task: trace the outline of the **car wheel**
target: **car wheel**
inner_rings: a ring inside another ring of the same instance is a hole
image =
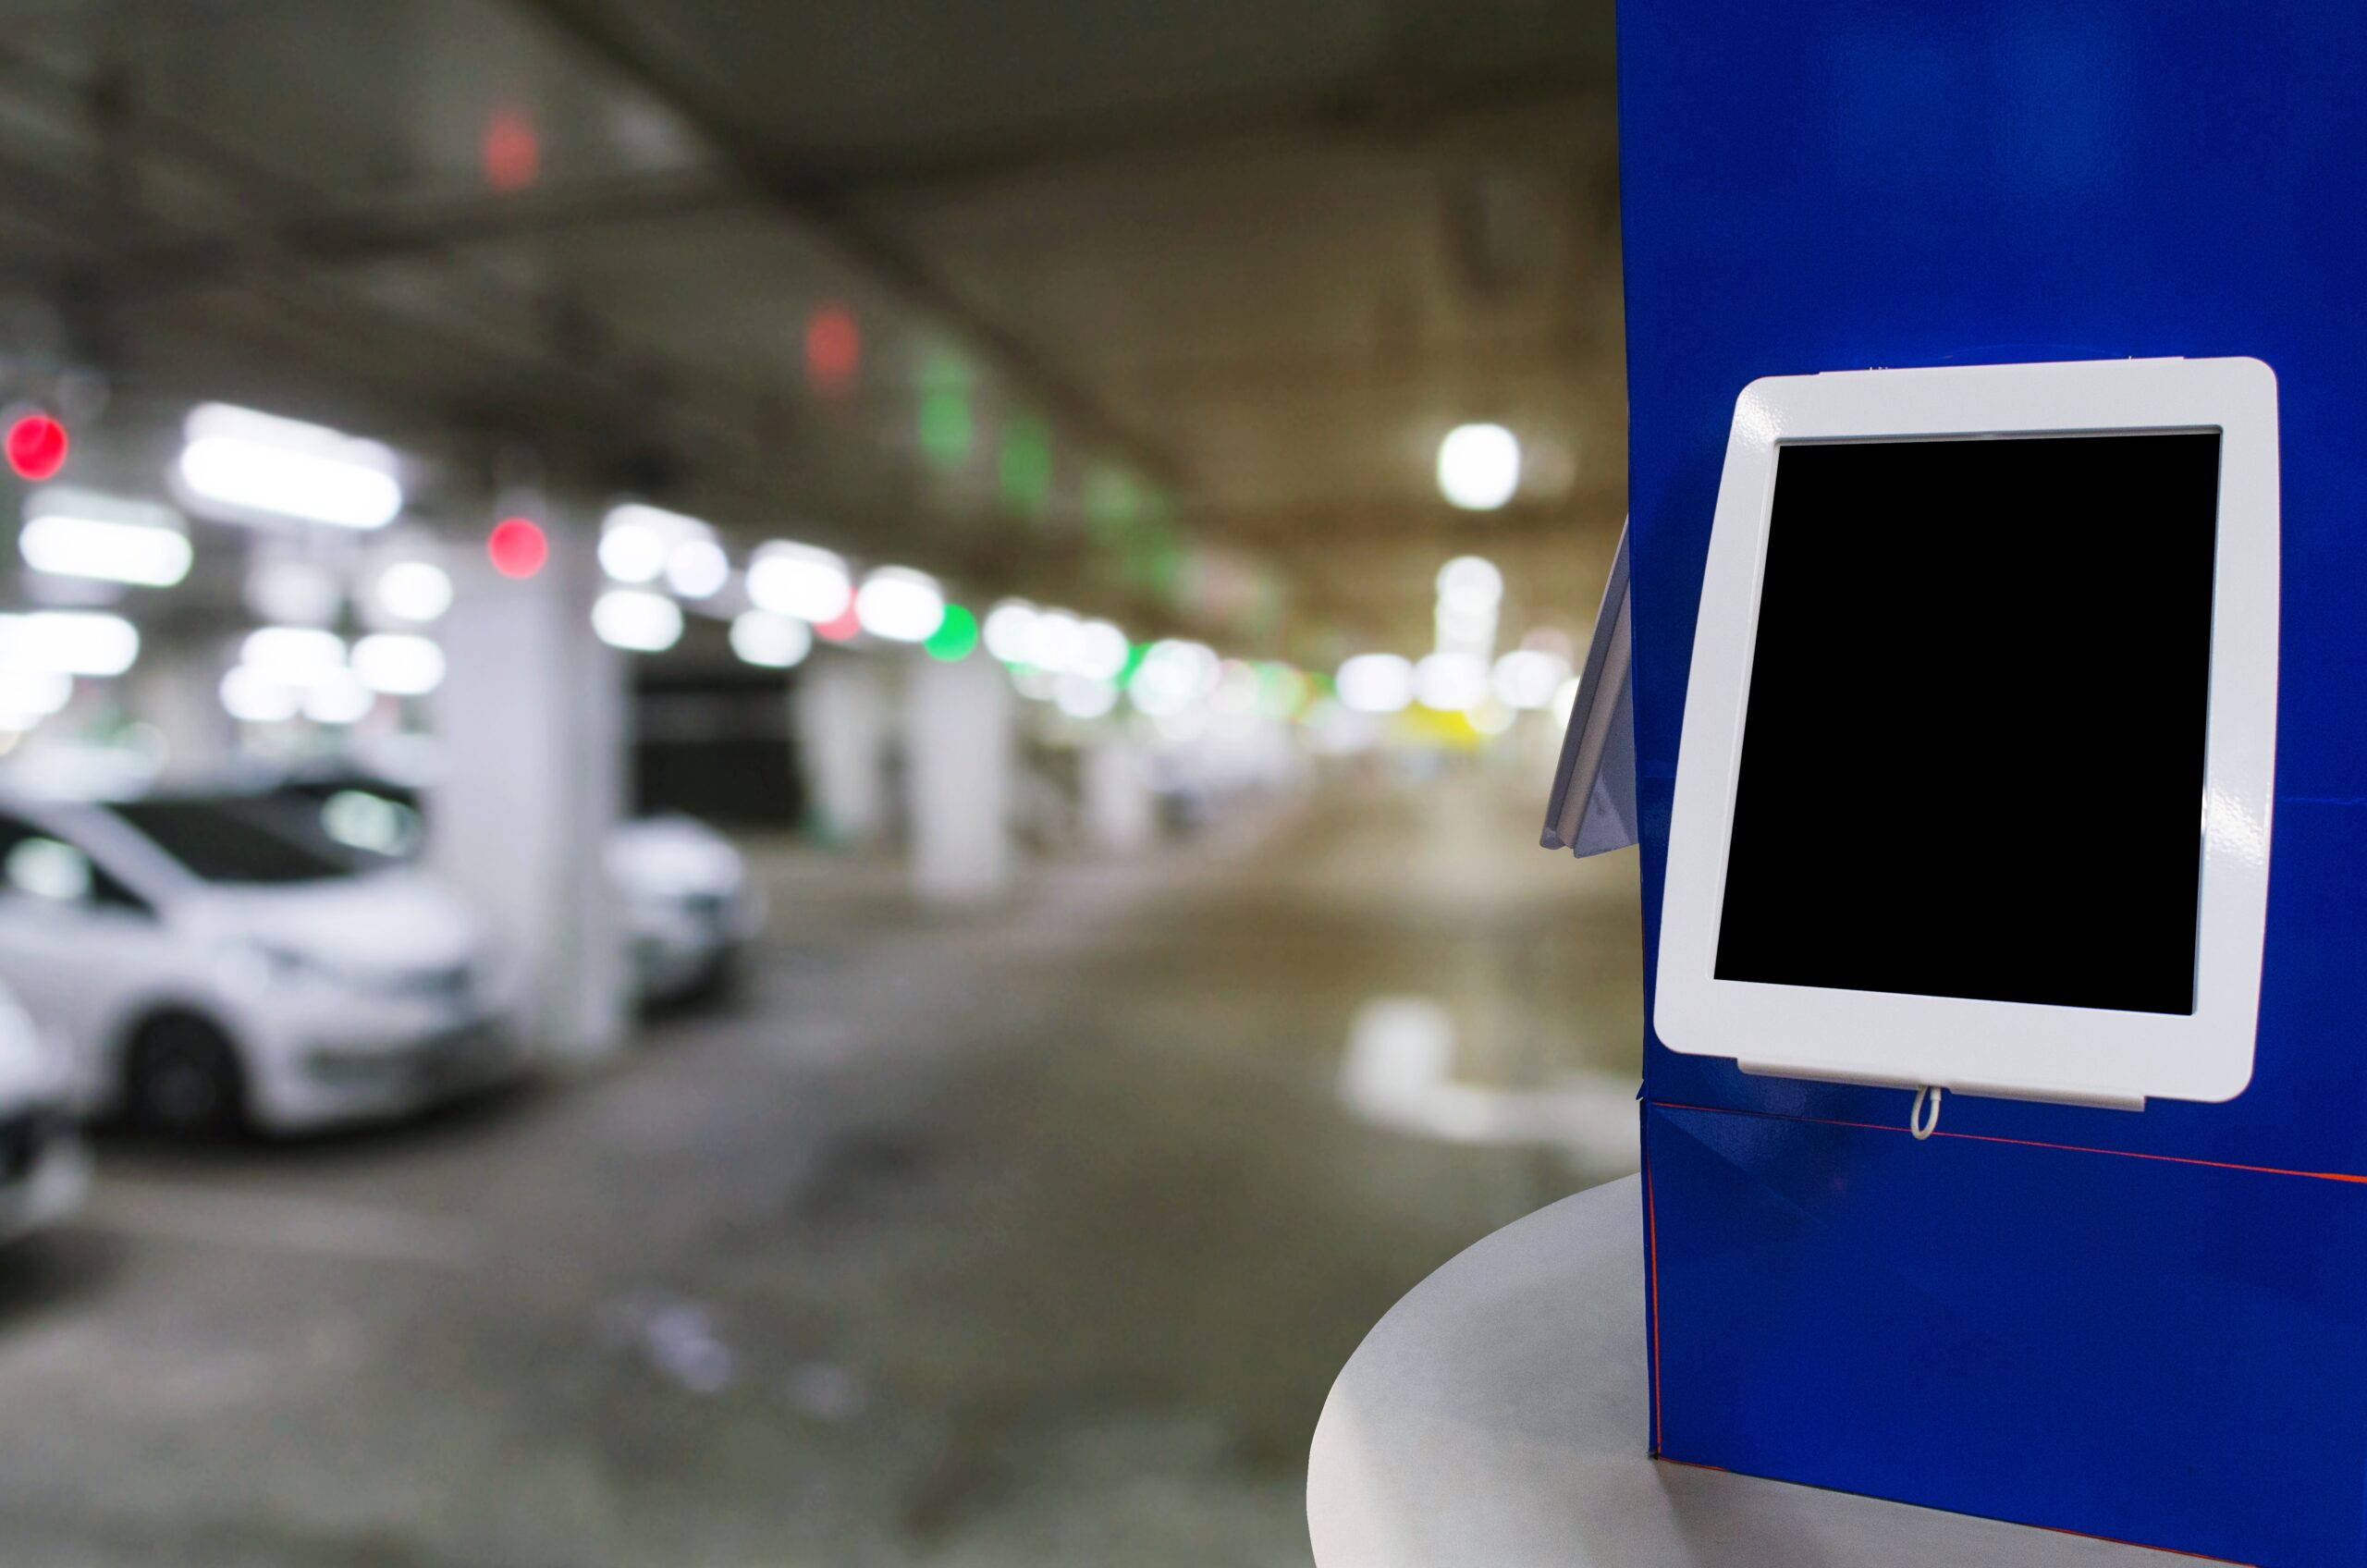
[[[137,1035],[129,1057],[126,1104],[133,1121],[148,1129],[182,1136],[225,1137],[245,1130],[247,1122],[244,1075],[234,1048],[216,1025],[193,1015],[174,1015],[152,1021]]]

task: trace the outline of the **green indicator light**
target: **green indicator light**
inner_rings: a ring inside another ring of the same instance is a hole
[[[1000,460],[999,474],[1001,496],[1010,507],[1032,516],[1040,512],[1049,496],[1052,474],[1052,456],[1049,434],[1040,420],[1023,415],[1013,419],[1004,435]]]
[[[966,658],[979,643],[979,625],[974,613],[960,605],[947,604],[939,626],[925,642],[924,646],[928,655],[940,660],[952,662]]]
[[[956,387],[935,387],[923,392],[919,415],[919,439],[925,454],[939,463],[950,465],[964,460],[970,451],[975,431],[967,392]]]
[[[1141,501],[1134,480],[1124,470],[1112,467],[1098,468],[1087,481],[1084,504],[1090,533],[1098,542],[1110,547],[1121,543],[1134,524]]]
[[[970,455],[975,433],[971,397],[972,379],[969,368],[958,353],[941,349],[930,353],[921,368],[919,378],[918,436],[924,453],[945,467],[959,464]]]
[[[1143,575],[1151,592],[1168,603],[1181,602],[1189,567],[1189,556],[1185,547],[1171,538],[1161,538],[1147,555],[1143,564]]]

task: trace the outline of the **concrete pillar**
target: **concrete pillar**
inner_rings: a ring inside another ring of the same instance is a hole
[[[932,902],[959,903],[988,900],[1008,888],[1012,870],[1012,815],[1014,766],[1014,699],[1008,678],[992,659],[975,655],[955,663],[919,658],[911,668],[906,691],[906,783],[914,883],[921,897]]]
[[[1156,832],[1155,797],[1150,787],[1148,762],[1141,748],[1128,741],[1114,737],[1095,741],[1082,758],[1082,789],[1086,832],[1090,840],[1100,849],[1123,853],[1141,850],[1150,843]]]
[[[434,697],[431,716],[443,755],[442,774],[429,806],[429,862],[467,893],[486,919],[509,972],[518,1021],[549,1055],[596,1057],[624,1039],[629,998],[625,937],[604,859],[623,803],[626,731],[624,656],[596,641],[588,619],[599,577],[588,537],[552,527],[550,558],[538,574],[522,582],[501,578],[478,559],[456,572],[456,601],[436,629],[448,657],[448,674]]]
[[[220,647],[212,640],[163,643],[146,649],[126,680],[126,706],[133,718],[154,727],[163,742],[162,770],[173,777],[202,776],[225,767],[237,757],[238,728],[222,704],[218,687],[227,665]]]
[[[885,827],[888,803],[884,762],[888,698],[883,672],[875,658],[821,648],[801,672],[792,700],[802,765],[806,776],[808,800],[817,836],[833,846],[854,847],[874,841]]]

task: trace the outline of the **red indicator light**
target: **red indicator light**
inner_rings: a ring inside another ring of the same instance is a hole
[[[815,626],[815,631],[819,636],[833,643],[844,643],[852,640],[859,633],[861,627],[854,606],[852,602],[836,618]]]
[[[49,415],[36,412],[23,415],[10,423],[5,437],[6,460],[12,471],[24,479],[38,481],[51,479],[62,467],[68,452],[69,439],[64,425]]]
[[[852,312],[842,306],[828,305],[815,311],[806,325],[804,346],[809,380],[816,391],[832,394],[843,391],[852,381],[860,364],[861,342],[859,327]]]
[[[543,529],[536,522],[522,517],[511,517],[497,523],[487,538],[487,554],[494,568],[504,576],[514,579],[531,578],[543,568],[548,557],[548,544]]]
[[[482,138],[480,151],[482,168],[488,186],[503,193],[523,190],[535,183],[540,170],[540,140],[530,116],[521,109],[508,107],[496,110],[488,118]]]

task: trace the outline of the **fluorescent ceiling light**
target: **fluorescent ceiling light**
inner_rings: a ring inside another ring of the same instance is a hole
[[[631,522],[612,525],[604,530],[598,548],[598,558],[604,572],[613,580],[631,584],[644,584],[655,581],[665,567],[668,552],[664,539],[651,529]]]
[[[1212,649],[1195,642],[1169,639],[1155,643],[1146,653],[1128,683],[1128,695],[1135,709],[1153,717],[1172,717],[1192,708],[1212,691],[1220,665]]]
[[[184,580],[191,563],[191,548],[178,515],[167,508],[54,485],[28,496],[18,549],[27,565],[44,573],[153,587],[169,587]]]
[[[438,688],[447,672],[447,662],[443,651],[434,640],[414,634],[383,633],[362,637],[354,646],[351,661],[353,672],[369,690],[390,695],[406,696],[423,695]]]
[[[923,573],[904,568],[884,566],[867,574],[856,597],[856,615],[864,631],[886,641],[918,643],[933,634],[945,619],[944,595],[935,580]]]
[[[1473,510],[1491,510],[1502,508],[1517,491],[1521,472],[1521,451],[1517,438],[1506,428],[1493,423],[1474,423],[1456,427],[1442,439],[1437,457],[1436,478],[1442,496],[1456,508]]]
[[[1566,663],[1550,653],[1529,647],[1508,652],[1496,661],[1492,673],[1492,688],[1502,703],[1511,709],[1536,710],[1548,706],[1560,684],[1570,674]]]
[[[424,560],[397,561],[386,569],[377,579],[376,594],[380,606],[390,616],[402,620],[428,623],[438,619],[448,609],[454,596],[450,576],[441,568]]]
[[[734,652],[746,663],[763,668],[784,668],[798,665],[810,652],[814,637],[807,624],[798,619],[762,609],[750,609],[734,618],[730,630],[730,640]]]
[[[185,424],[185,442],[177,465],[178,486],[192,508],[232,521],[251,521],[289,519],[355,530],[384,527],[399,514],[404,500],[394,453],[386,446],[322,427],[224,405],[209,404],[193,410]]]
[[[635,586],[656,583],[662,576],[672,592],[686,598],[704,599],[722,590],[730,582],[730,559],[716,539],[714,527],[700,519],[638,502],[624,502],[612,507],[604,518],[598,555],[604,573],[617,582]]]
[[[833,553],[803,545],[771,542],[757,547],[747,570],[745,586],[749,600],[758,607],[816,624],[833,622],[845,613],[852,596],[852,582],[845,561]]]
[[[1030,663],[1030,639],[1037,613],[1035,606],[1024,600],[1007,599],[995,606],[983,621],[982,639],[990,655],[1006,664]]]
[[[227,672],[220,682],[218,692],[224,710],[235,718],[247,723],[276,723],[291,718],[299,709],[300,700],[297,691],[274,680],[249,666],[239,665]]]
[[[1079,630],[1073,666],[1075,672],[1103,681],[1114,680],[1124,669],[1130,652],[1130,644],[1123,631],[1109,620],[1098,619],[1085,622]]]
[[[21,615],[0,615],[0,665],[39,671],[104,678],[121,674],[136,661],[141,644],[138,631],[129,621],[111,614],[82,611],[45,611]]]
[[[1354,656],[1339,667],[1334,682],[1339,702],[1355,712],[1386,715],[1402,711],[1412,701],[1414,693],[1414,666],[1398,655],[1377,653]]]
[[[1424,706],[1437,711],[1465,713],[1478,706],[1490,696],[1490,671],[1486,661],[1474,654],[1444,652],[1429,655],[1415,668],[1415,698]]]
[[[1077,617],[1064,610],[1049,609],[1037,612],[1028,631],[1026,662],[1057,673],[1072,669],[1081,651],[1083,627]]]
[[[61,671],[26,668],[0,668],[0,711],[18,716],[44,717],[61,710],[72,697],[73,677]]]
[[[671,539],[678,526],[693,521],[658,508],[627,502],[611,508],[605,518],[597,555],[604,572],[613,580],[635,585],[655,582],[665,569]]]
[[[305,717],[320,724],[341,725],[355,723],[369,714],[375,705],[377,693],[351,669],[337,671],[333,677],[307,691],[301,703]]]
[[[698,518],[644,503],[628,501],[616,504],[603,516],[604,530],[632,527],[646,529],[669,544],[678,538],[712,535],[712,526]]]
[[[705,599],[721,591],[730,581],[730,568],[728,556],[719,545],[709,539],[692,538],[675,545],[667,557],[664,572],[668,585],[674,593],[689,599]]]
[[[604,591],[595,602],[591,618],[595,634],[607,644],[631,652],[657,653],[672,647],[681,636],[683,622],[680,606],[664,594],[641,590],[619,588]]]
[[[324,682],[347,668],[347,647],[335,632],[311,628],[275,626],[257,629],[243,639],[240,662],[267,679],[300,691]]]
[[[1481,557],[1467,556],[1453,558],[1440,570],[1436,582],[1439,608],[1469,615],[1493,614],[1502,598],[1503,587],[1502,574],[1494,565]]]
[[[1098,718],[1109,713],[1117,702],[1118,690],[1110,680],[1079,673],[1069,673],[1060,676],[1055,690],[1055,701],[1061,711],[1071,717],[1085,720]]]

